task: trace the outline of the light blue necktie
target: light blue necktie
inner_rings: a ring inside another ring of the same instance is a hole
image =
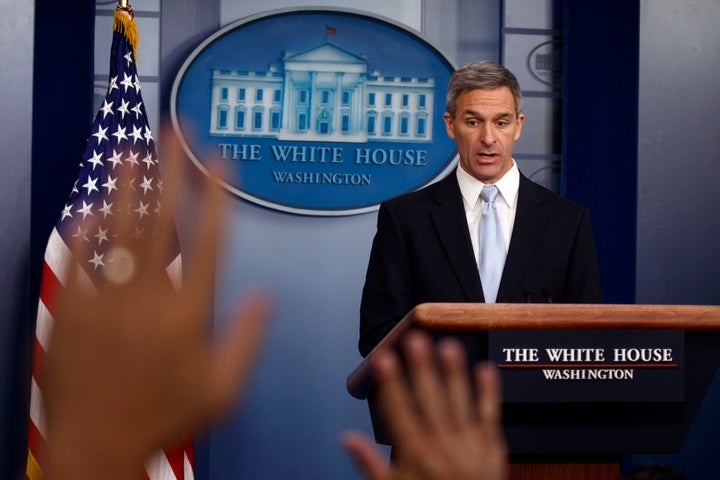
[[[479,195],[485,202],[480,223],[479,260],[479,271],[486,303],[495,303],[504,266],[506,255],[503,236],[497,211],[495,201],[499,192],[495,185],[485,185]]]

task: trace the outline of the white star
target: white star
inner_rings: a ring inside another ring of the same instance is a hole
[[[147,169],[150,169],[154,163],[155,163],[151,153],[149,151],[148,154],[142,160],[142,162],[146,164]]]
[[[103,129],[102,125],[98,124],[98,127],[97,132],[92,134],[92,136],[96,137],[99,145],[103,139],[105,140],[109,140],[106,134],[108,127],[107,127]]]
[[[147,145],[149,145],[152,140],[154,140],[152,133],[149,127],[147,126],[145,126],[145,134],[144,134],[146,141]]]
[[[128,138],[125,132],[126,128],[124,127],[120,127],[120,125],[118,125],[117,130],[116,132],[112,134],[112,135],[117,137],[117,141],[118,143],[123,139],[127,140]]]
[[[144,229],[139,227],[136,227],[135,230],[132,235],[133,238],[139,239],[143,238],[144,234]]]
[[[157,205],[154,211],[157,215],[160,215],[162,209],[161,207],[161,203],[158,199],[157,204]]]
[[[134,138],[133,143],[134,144],[135,144],[137,140],[141,140],[143,138],[142,129],[137,128],[137,126],[133,125],[133,132],[129,135]]]
[[[117,75],[110,80],[110,84],[108,89],[108,93],[109,93],[114,89],[118,89],[117,82],[118,76],[117,78]]]
[[[136,113],[136,119],[140,117],[142,115],[141,108],[142,102],[138,102],[131,110]]]
[[[109,174],[107,180],[102,186],[107,189],[107,194],[109,195],[113,190],[117,190],[116,181],[117,183],[117,178],[112,178]]]
[[[82,186],[87,189],[87,195],[91,195],[90,194],[93,190],[95,191],[99,191],[99,190],[96,185],[98,178],[94,178],[94,180],[92,177],[88,176],[87,182]]]
[[[125,114],[129,114],[129,102],[128,102],[123,99],[121,99],[121,104],[118,108],[117,110],[122,114],[120,118],[124,119]]]
[[[94,265],[94,269],[97,270],[98,266],[105,266],[103,259],[104,254],[100,254],[99,256],[95,250],[93,254],[93,259],[89,260],[89,263],[91,263]]]
[[[72,234],[73,238],[79,238],[84,241],[89,242],[89,240],[87,236],[87,232],[84,230],[78,225],[77,228],[76,233]]]
[[[124,77],[120,84],[124,86],[125,88],[124,92],[125,91],[126,93],[128,88],[134,88],[134,83],[133,85],[132,77],[127,75],[126,73],[123,73]]]
[[[134,85],[137,93],[138,92],[139,93],[141,89],[139,79],[137,75],[135,75]]]
[[[137,165],[139,166],[138,158],[139,154],[139,152],[137,153],[130,151],[128,156],[125,160],[129,163],[134,166]]]
[[[72,205],[65,205],[61,215],[61,222],[67,217],[72,217],[71,210]]]
[[[129,66],[132,62],[132,52],[130,51],[123,57],[127,62],[126,66],[130,67]]]
[[[133,211],[139,214],[141,220],[145,215],[149,215],[148,210],[149,206],[149,202],[148,204],[143,204],[142,200],[141,202],[140,200],[139,207]]]
[[[118,164],[122,164],[121,156],[122,152],[118,152],[115,150],[113,150],[113,154],[108,160],[109,163],[110,161],[113,165],[113,171],[115,168]]]
[[[102,245],[103,240],[104,241],[108,241],[107,233],[109,229],[103,229],[100,227],[98,227],[98,233],[93,236],[98,239],[98,246]]]
[[[141,185],[140,186],[143,190],[144,195],[146,195],[148,190],[153,190],[152,185],[153,178],[152,176],[149,180],[147,177],[143,176],[143,181]]]
[[[83,206],[81,209],[77,209],[77,212],[83,214],[83,219],[85,219],[87,215],[94,215],[92,211],[93,202],[88,205],[83,199]]]
[[[113,115],[112,108],[112,104],[105,100],[103,105],[100,110],[103,112],[103,119],[109,114]]]
[[[164,190],[163,181],[162,179],[159,179],[157,183],[157,186],[160,193],[162,194]]]
[[[94,172],[96,166],[101,165],[103,165],[101,159],[103,155],[103,152],[98,153],[98,152],[93,151],[93,155],[92,158],[88,159],[88,162],[92,164],[93,166],[93,170]]]
[[[73,193],[79,193],[79,191],[77,187],[78,181],[80,179],[76,179],[74,183],[71,191],[71,195]]]
[[[102,213],[103,213],[103,218],[107,218],[107,215],[112,215],[112,209],[113,203],[108,204],[105,199],[104,201],[103,199],[103,207],[98,210]]]

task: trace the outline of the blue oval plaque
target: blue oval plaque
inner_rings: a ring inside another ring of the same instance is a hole
[[[222,185],[240,197],[266,207],[292,213],[312,215],[348,215],[374,210],[384,199],[425,186],[447,173],[455,164],[455,144],[446,134],[441,116],[445,109],[445,89],[454,66],[435,48],[407,28],[383,19],[345,10],[302,10],[277,11],[244,19],[219,30],[203,42],[187,59],[174,82],[171,104],[172,122],[194,164],[206,174],[206,163],[218,159],[229,164],[229,177]]]

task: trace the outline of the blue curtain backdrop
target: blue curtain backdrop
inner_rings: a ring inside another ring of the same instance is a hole
[[[639,50],[640,6],[638,1],[613,0],[605,2],[584,2],[566,1],[563,118],[563,195],[590,208],[600,267],[603,303],[635,303],[636,225],[637,200],[638,66]]]

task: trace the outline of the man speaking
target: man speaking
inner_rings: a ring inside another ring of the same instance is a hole
[[[381,203],[361,303],[359,351],[364,357],[416,305],[428,302],[531,302],[596,303],[600,301],[599,273],[588,210],[534,183],[521,173],[512,157],[513,144],[520,137],[525,116],[522,112],[522,95],[516,77],[503,66],[490,62],[474,62],[459,68],[452,76],[448,86],[446,111],[443,116],[448,135],[455,140],[460,162],[455,171],[442,180],[423,189]]]

